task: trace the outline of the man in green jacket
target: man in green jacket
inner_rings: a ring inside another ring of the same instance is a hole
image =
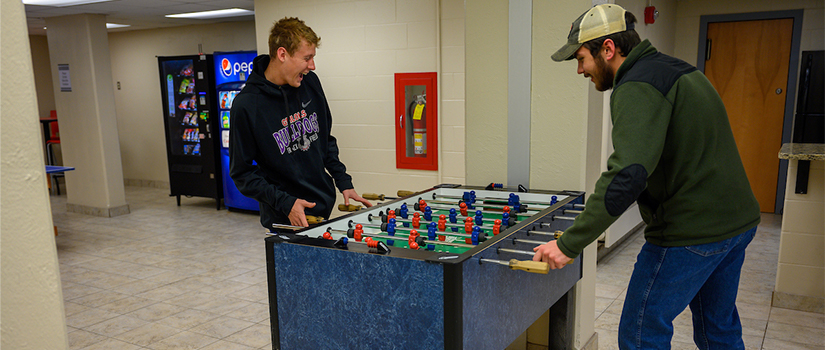
[[[732,133],[722,100],[702,72],[684,61],[660,53],[646,40],[642,42],[634,29],[635,17],[614,3],[592,7],[574,22],[566,44],[551,57],[556,61],[578,60],[578,73],[592,80],[600,92],[613,88],[610,101],[614,152],[608,159],[608,170],[601,175],[583,211],[559,239],[535,248],[534,260],[548,262],[552,268],[562,268],[613,223],[634,201],[638,203],[644,221],[646,242],[638,256],[628,288],[619,327],[619,348],[624,349],[669,349],[673,332],[672,321],[689,305],[693,314],[694,340],[699,349],[744,349],[741,326],[735,304],[745,249],[753,237],[760,219],[759,206],[749,185]]]

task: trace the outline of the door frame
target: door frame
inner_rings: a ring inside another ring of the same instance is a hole
[[[792,129],[798,76],[801,45],[802,24],[804,9],[791,10],[745,13],[710,15],[700,15],[699,44],[697,62],[697,68],[704,73],[705,69],[705,59],[707,52],[707,30],[710,23],[793,18],[793,24],[791,45],[786,93],[786,98],[783,122],[782,143],[790,143],[792,138]],[[782,214],[784,207],[784,200],[789,160],[781,159],[779,168],[775,204],[775,214]],[[779,150],[777,148],[777,159]]]

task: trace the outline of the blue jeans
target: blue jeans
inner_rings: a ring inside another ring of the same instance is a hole
[[[730,350],[744,349],[740,319],[735,304],[746,247],[752,240],[756,231],[756,226],[749,231],[719,242],[698,245],[677,247],[665,247],[645,243],[638,256],[628,287],[619,326],[619,349],[670,349],[673,327],[672,322],[689,304],[693,317],[694,341],[698,348],[703,350],[718,349]]]

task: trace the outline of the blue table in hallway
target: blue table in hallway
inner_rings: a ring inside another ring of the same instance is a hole
[[[45,165],[46,174],[49,174],[49,188],[51,188],[51,174],[62,174],[63,172],[75,170],[75,167],[56,166],[52,165]],[[60,193],[59,188],[59,183],[55,180],[55,187],[57,195],[61,194]]]
[[[67,171],[71,171],[76,169],[73,167],[56,166],[50,165],[45,165],[46,172],[47,174],[60,173]]]
[[[49,187],[51,187],[51,174],[62,173],[66,171],[71,171],[76,169],[73,167],[57,166],[49,165],[45,165],[46,174],[49,174]],[[55,185],[57,190],[57,194],[59,195],[59,189],[57,181],[55,181]],[[58,234],[57,227],[55,225],[54,227],[55,236],[59,235]]]

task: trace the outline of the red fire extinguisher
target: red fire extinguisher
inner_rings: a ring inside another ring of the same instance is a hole
[[[422,95],[417,95],[408,107],[408,115],[412,117],[412,121],[413,129],[412,127],[414,149],[413,156],[416,157],[426,157],[426,96],[423,92]]]

